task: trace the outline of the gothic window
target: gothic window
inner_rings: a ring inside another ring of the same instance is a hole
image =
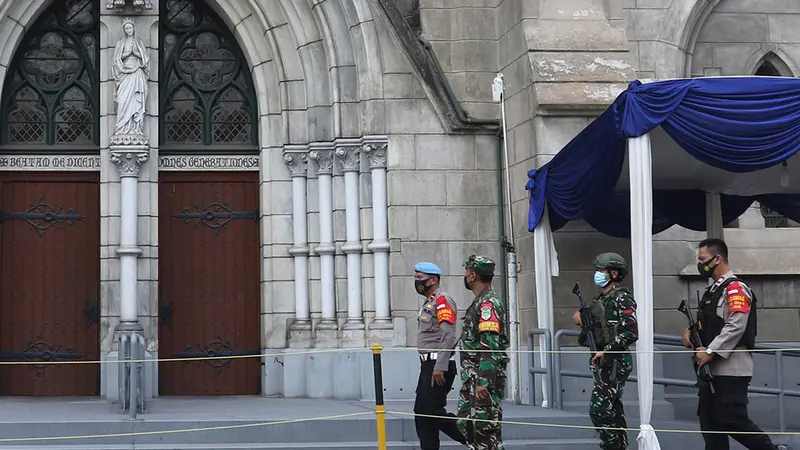
[[[172,148],[214,146],[224,150],[248,148],[257,149],[257,114],[256,99],[249,67],[234,37],[227,27],[203,0],[161,0],[160,17],[161,36],[160,55],[160,143],[164,152]]]
[[[36,144],[40,146],[67,145],[96,149],[99,144],[99,0],[60,0],[54,2],[26,33],[12,60],[4,85],[0,123],[2,130],[2,145],[9,146]]]
[[[757,76],[767,76],[778,77],[782,76],[779,70],[769,61],[765,61],[757,70],[755,74]]]

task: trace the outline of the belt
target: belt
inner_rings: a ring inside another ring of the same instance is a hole
[[[419,355],[421,362],[431,361],[435,361],[438,357],[438,353],[436,352],[430,352],[432,353],[421,354]],[[453,360],[455,359],[455,352],[452,352],[450,358],[448,359]]]

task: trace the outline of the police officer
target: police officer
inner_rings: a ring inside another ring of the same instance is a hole
[[[753,357],[747,350],[754,348],[757,329],[756,298],[748,286],[734,275],[728,263],[728,248],[724,240],[711,238],[701,241],[698,246],[697,265],[699,273],[714,280],[701,298],[697,315],[697,325],[702,346],[696,349],[695,359],[699,365],[709,364],[713,377],[714,394],[709,386],[700,386],[698,414],[702,431],[726,431],[745,432],[749,434],[730,434],[731,437],[750,450],[789,449],[783,445],[776,446],[771,440],[748,416],[748,387],[753,374]],[[706,450],[729,450],[729,439],[727,433],[703,433]],[[683,332],[682,341],[687,348],[692,348],[689,328]]]
[[[594,283],[601,291],[593,300],[589,306],[594,323],[594,334],[598,351],[591,358],[591,369],[595,374],[595,382],[591,397],[589,415],[598,432],[604,450],[628,450],[628,438],[626,430],[609,430],[609,428],[627,428],[622,399],[623,388],[632,371],[632,355],[627,351],[638,339],[638,326],[636,316],[636,303],[630,291],[618,285],[628,274],[627,265],[623,257],[615,253],[602,253],[594,259],[593,264],[595,268]],[[577,325],[581,325],[580,311],[576,311],[573,318]],[[587,345],[586,335],[582,331],[579,341],[580,345]]]
[[[473,450],[504,450],[501,433],[502,405],[506,381],[506,369],[508,358],[505,352],[509,345],[505,317],[506,305],[492,288],[495,263],[487,257],[472,255],[464,264],[465,269],[464,284],[466,289],[472,291],[475,296],[463,319],[461,342],[462,387],[460,393],[458,409],[458,417],[466,420],[459,420],[458,426]]]
[[[456,342],[455,326],[457,310],[455,301],[440,289],[440,283],[442,272],[438,266],[429,262],[420,262],[415,265],[415,291],[425,299],[418,317],[418,345],[421,363],[414,408],[414,412],[423,416],[415,416],[415,426],[422,450],[438,450],[440,446],[439,430],[454,440],[465,444],[464,438],[458,429],[454,414],[446,412],[447,395],[451,390],[456,374],[456,365],[453,352]],[[441,419],[426,416],[439,416],[450,417]]]

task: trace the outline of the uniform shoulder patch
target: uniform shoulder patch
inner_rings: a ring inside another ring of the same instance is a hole
[[[484,301],[480,307],[480,316],[478,326],[479,332],[500,333],[500,322],[495,310],[494,305],[491,301]]]
[[[727,298],[729,313],[749,313],[751,308],[751,299],[743,286],[738,281],[734,281],[727,285],[725,294]]]
[[[440,296],[435,300],[436,307],[436,311],[437,319],[439,323],[447,322],[455,326],[456,320],[456,316],[455,312],[453,308],[445,296]]]

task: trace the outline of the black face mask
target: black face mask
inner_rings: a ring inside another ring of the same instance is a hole
[[[712,257],[708,262],[697,262],[697,268],[700,275],[705,276],[711,278],[716,266],[712,267],[708,264],[716,257]]]
[[[464,285],[466,290],[471,291],[472,289],[469,282],[468,281],[466,275],[464,278]]]
[[[423,295],[429,288],[430,287],[426,285],[427,280],[415,280],[414,285],[415,283],[415,289],[418,294]]]

